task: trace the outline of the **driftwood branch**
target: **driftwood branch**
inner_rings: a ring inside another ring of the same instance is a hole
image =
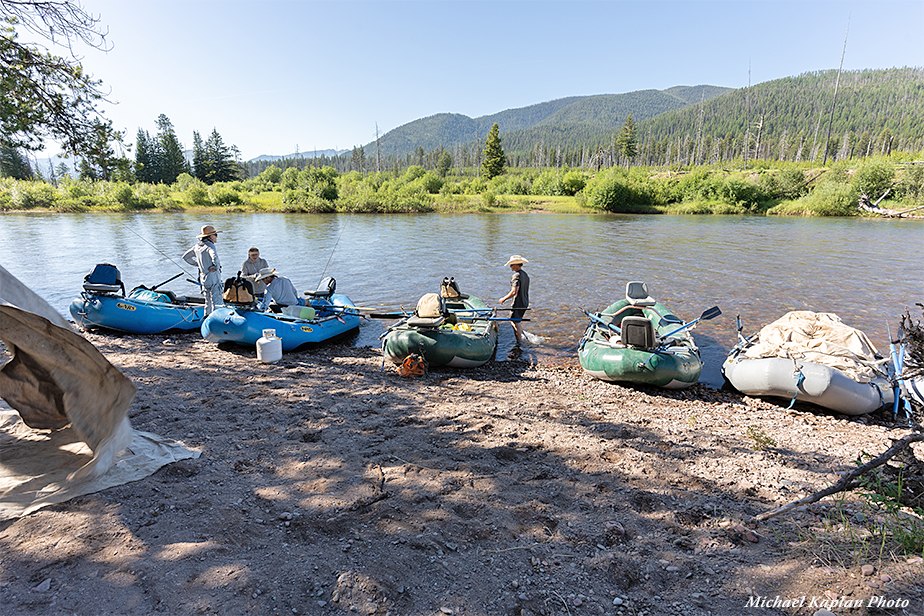
[[[840,492],[853,489],[862,485],[854,479],[882,465],[913,443],[924,441],[924,433],[914,432],[900,439],[879,456],[860,466],[845,475],[841,479],[831,486],[804,498],[794,501],[776,509],[754,516],[753,521],[762,521],[790,511],[800,506],[816,502],[827,496]]]

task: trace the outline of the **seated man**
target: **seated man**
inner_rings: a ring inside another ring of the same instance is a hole
[[[255,282],[264,282],[266,286],[264,295],[258,306],[261,310],[265,311],[269,309],[270,305],[274,300],[276,304],[283,306],[306,306],[305,300],[299,297],[294,285],[289,278],[277,275],[276,270],[268,267],[260,270],[255,278]]]

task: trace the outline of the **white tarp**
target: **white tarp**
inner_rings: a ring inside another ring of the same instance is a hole
[[[23,515],[40,507],[148,475],[167,463],[183,458],[198,457],[199,453],[148,434],[134,432],[126,415],[137,390],[130,380],[108,362],[90,342],[72,330],[55,310],[0,266],[0,337],[11,357],[0,368],[0,397],[4,402],[0,419],[0,520]]]
[[[758,342],[746,350],[746,357],[753,359],[772,357],[788,358],[826,365],[841,370],[855,380],[867,382],[877,377],[875,368],[882,363],[876,358],[877,350],[864,333],[843,323],[837,315],[832,313],[817,313],[809,311],[792,311],[761,329]]]

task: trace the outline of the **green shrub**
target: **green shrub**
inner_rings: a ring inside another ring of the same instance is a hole
[[[909,204],[916,204],[924,200],[924,165],[916,164],[906,169],[902,174],[895,191],[896,197]]]
[[[810,194],[791,202],[787,202],[771,208],[767,211],[767,215],[827,216],[848,216],[856,214],[857,200],[859,195],[855,188],[849,184],[833,183],[822,183]]]
[[[55,206],[57,199],[56,192],[52,186],[43,182],[29,181],[20,180],[15,183],[10,192],[10,202],[13,208],[20,209],[50,208]]]
[[[229,205],[236,205],[244,202],[240,194],[227,184],[217,183],[210,186],[208,190],[209,201],[214,205],[224,206]]]
[[[422,189],[429,194],[438,194],[444,183],[444,180],[437,174],[433,172],[426,172],[420,179]]]
[[[562,182],[563,193],[568,196],[572,196],[584,189],[587,182],[587,176],[582,172],[574,170],[569,170],[564,175]]]
[[[209,195],[209,191],[203,183],[191,185],[185,192],[185,201],[194,205],[205,206],[211,203]]]
[[[893,168],[890,164],[882,163],[867,163],[859,167],[853,176],[852,183],[856,190],[861,194],[865,194],[873,199],[877,199],[883,195],[893,184],[895,177],[895,173]]]
[[[591,207],[612,212],[622,212],[629,211],[632,200],[633,193],[626,178],[620,173],[614,172],[599,174],[586,185],[584,190],[587,204]]]

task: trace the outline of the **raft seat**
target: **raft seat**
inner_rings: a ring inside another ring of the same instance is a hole
[[[650,349],[656,347],[656,338],[653,324],[649,319],[639,316],[625,316],[621,323],[621,343],[626,346],[635,348]]]
[[[649,295],[649,291],[646,283],[639,281],[632,281],[627,283],[626,288],[626,299],[629,304],[633,306],[655,306],[656,300]]]
[[[87,291],[98,293],[115,293],[124,292],[124,289],[122,285],[114,284],[86,283],[82,287]]]
[[[336,292],[336,280],[332,277],[329,276],[322,279],[315,291],[304,291],[304,295],[316,298],[329,298]]]
[[[448,321],[444,316],[435,317],[422,317],[416,316],[409,318],[406,322],[408,326],[423,329],[434,329],[438,328]]]

